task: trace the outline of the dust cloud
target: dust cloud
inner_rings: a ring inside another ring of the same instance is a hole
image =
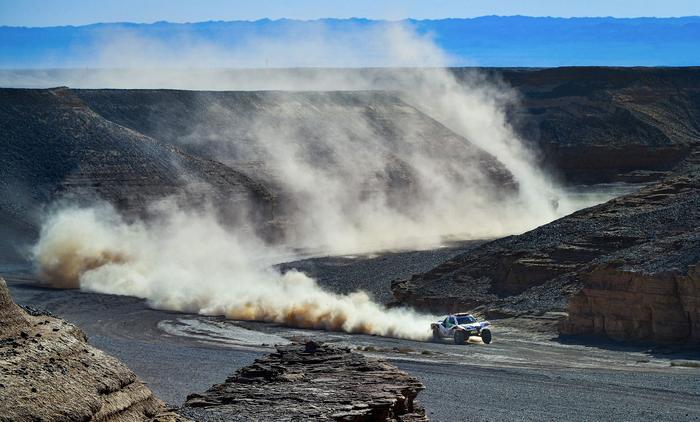
[[[300,107],[297,100],[283,102],[254,118],[244,144],[234,132],[213,135],[207,131],[211,122],[235,121],[235,116],[215,104],[202,111],[200,122],[190,129],[189,139],[207,139],[221,162],[262,161],[291,203],[284,243],[270,246],[240,227],[225,227],[209,212],[160,205],[156,217],[145,221],[127,221],[106,204],[89,208],[63,207],[48,214],[33,254],[39,272],[50,285],[145,298],[154,308],[224,316],[235,319],[269,321],[300,327],[366,333],[410,339],[426,339],[433,317],[404,309],[385,309],[363,292],[341,295],[325,291],[312,278],[293,270],[282,274],[273,268],[300,247],[322,254],[367,253],[390,249],[416,249],[438,247],[447,239],[471,239],[501,236],[529,230],[574,210],[565,193],[534,165],[535,156],[514,133],[506,119],[506,110],[518,100],[508,88],[474,71],[458,79],[443,67],[450,62],[428,38],[415,35],[409,28],[395,25],[368,33],[349,34],[345,40],[324,40],[322,34],[295,42],[264,39],[242,51],[228,51],[196,42],[182,47],[180,52],[166,51],[155,41],[139,40],[124,34],[106,45],[100,55],[102,67],[127,67],[124,71],[96,72],[96,79],[83,78],[83,84],[99,87],[208,89],[329,90],[369,94],[363,90],[380,90],[392,100],[357,106],[352,98],[342,107],[332,103]],[[197,70],[185,71],[181,67],[255,65],[261,56],[279,58],[279,65],[296,66],[300,57],[310,58],[302,64],[320,65],[312,57],[338,56],[337,66],[366,65],[357,53],[363,42],[372,47],[378,64],[393,67],[381,72],[312,71],[221,73],[221,78],[201,78]],[[167,72],[141,71],[157,64],[181,69]],[[375,115],[393,116],[391,122],[377,122]]]
[[[104,205],[88,208],[63,208],[51,214],[41,232],[41,239],[34,249],[36,261],[47,282],[56,287],[78,287],[74,284],[77,277],[81,289],[94,292],[134,296],[147,299],[150,306],[160,309],[190,312],[206,315],[223,315],[231,319],[276,322],[296,327],[369,334],[419,340],[427,339],[429,332],[429,324],[435,318],[405,309],[384,309],[363,292],[344,295],[330,293],[320,288],[313,279],[298,271],[278,272],[271,266],[290,253],[280,248],[273,248],[252,237],[247,238],[222,226],[210,215],[161,207],[159,217],[150,223],[125,221],[112,207]]]

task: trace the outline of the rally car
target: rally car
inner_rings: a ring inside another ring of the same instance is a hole
[[[457,313],[459,314],[449,315],[442,320],[431,324],[434,341],[438,341],[444,338],[453,338],[456,344],[463,344],[468,340],[470,336],[479,336],[484,344],[489,344],[492,340],[491,325],[488,321],[478,322],[472,315],[464,313]]]

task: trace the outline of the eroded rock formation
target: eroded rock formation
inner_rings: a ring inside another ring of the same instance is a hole
[[[409,139],[421,145],[443,145],[428,151],[437,158],[457,154],[496,189],[512,190],[517,187],[509,171],[494,157],[390,92],[207,92],[163,90],[74,90],[66,88],[42,89],[4,89],[0,90],[0,126],[3,130],[4,147],[0,149],[0,159],[4,164],[0,187],[0,235],[14,242],[0,242],[0,256],[17,262],[24,258],[6,243],[31,243],[47,206],[67,197],[74,203],[105,200],[127,214],[145,215],[152,202],[174,196],[189,209],[213,205],[224,221],[238,224],[241,216],[254,224],[262,238],[276,240],[283,235],[285,226],[307,200],[285,186],[279,167],[288,162],[284,145],[298,145],[299,157],[314,166],[336,173],[349,159],[346,153],[332,150],[331,146],[351,141],[358,150],[381,150],[381,167],[367,173],[357,196],[387,190],[389,202],[396,208],[416,194],[416,169],[400,157],[408,155]]]
[[[514,88],[520,104],[510,118],[526,140],[533,142],[542,153],[543,163],[571,182],[595,183],[617,181],[645,182],[659,179],[690,154],[700,138],[700,68],[641,68],[565,67],[545,69],[479,69],[480,75],[488,74]],[[356,93],[345,92],[301,93],[222,92],[218,93],[153,90],[77,90],[76,94],[105,118],[153,137],[167,141],[202,156],[230,159],[258,130],[255,122],[280,123],[293,111],[295,122],[307,138],[312,139],[320,135],[316,122],[323,121],[330,127],[344,127],[343,120],[368,119],[378,135],[391,142],[405,135],[407,127],[422,126],[421,132],[433,139],[453,136],[388,92]],[[393,70],[379,69],[330,70],[350,80],[374,80],[390,87]],[[452,68],[455,77],[469,80],[474,77],[474,68]],[[317,69],[294,70],[295,75],[306,74],[309,80],[322,79]],[[289,76],[284,69],[267,73],[279,79]],[[222,150],[221,139],[236,140]],[[210,125],[202,126],[200,121],[209,121]]]
[[[514,188],[510,174],[500,162],[390,91],[324,92],[208,92],[165,90],[78,90],[59,88],[53,89],[0,89],[0,121],[5,143],[0,158],[4,164],[0,187],[0,236],[14,241],[0,243],[0,258],[20,262],[25,258],[13,248],[17,240],[28,245],[35,239],[42,208],[59,198],[105,199],[125,211],[140,213],[154,200],[173,195],[187,198],[190,204],[214,203],[227,220],[234,221],[240,212],[257,223],[264,238],[277,239],[283,235],[285,223],[300,205],[281,187],[277,168],[266,159],[265,149],[294,140],[300,144],[300,153],[333,169],[347,157],[324,155],[323,141],[332,140],[341,134],[353,142],[378,142],[391,151],[401,151],[410,136],[428,145],[459,146],[448,151],[463,154],[497,186]],[[509,85],[521,104],[509,112],[510,123],[541,152],[542,164],[570,182],[651,181],[663,178],[698,147],[700,135],[700,70],[696,68],[562,68],[529,70],[517,69],[480,70]],[[388,186],[390,203],[399,205],[415,194],[411,167],[397,157],[388,157],[387,168],[362,188],[364,193]],[[349,77],[370,80],[392,80],[393,71],[378,69],[334,70]],[[473,78],[474,69],[451,69],[458,78]],[[315,70],[297,70],[313,79]],[[436,148],[432,153],[443,154],[445,148]],[[257,140],[266,139],[264,148]]]
[[[667,265],[657,269],[649,268],[649,262],[635,263],[613,260],[605,264],[598,265],[592,270],[581,275],[584,284],[580,292],[572,297],[568,305],[569,318],[561,323],[560,331],[564,334],[603,334],[616,339],[652,340],[658,342],[671,342],[686,341],[700,343],[700,263],[684,269]],[[680,248],[675,248],[683,242],[691,242],[696,255],[700,254],[700,234],[697,230],[681,239],[674,239],[669,246],[672,253],[688,253]],[[640,255],[648,257],[651,262],[658,260],[658,256]],[[665,251],[656,251],[663,257]]]
[[[696,164],[688,163],[681,173],[629,195],[583,210],[521,235],[493,241],[452,259],[423,274],[414,275],[411,279],[396,281],[391,288],[398,302],[433,311],[480,310],[491,316],[566,311],[570,311],[570,320],[562,324],[562,332],[580,334],[605,334],[613,338],[664,341],[698,341],[698,277],[697,266],[700,261],[700,172]]]
[[[305,344],[295,344],[277,347],[277,351],[240,370],[221,384],[214,385],[204,393],[190,395],[180,412],[190,418],[210,421],[297,420],[376,421],[427,421],[424,410],[415,400],[417,395],[424,387],[419,381],[386,362],[340,348],[310,341]]]
[[[170,421],[184,420],[166,410],[163,403],[123,364],[116,359],[89,345],[84,334],[79,328],[60,319],[47,315],[30,315],[13,302],[4,280],[0,278],[0,421],[20,422],[25,421],[126,421],[130,422],[151,420]]]

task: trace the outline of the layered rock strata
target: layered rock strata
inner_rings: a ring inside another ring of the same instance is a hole
[[[538,70],[504,69],[495,72],[518,91],[522,106],[511,119],[518,127],[525,139],[533,141],[542,153],[543,163],[571,182],[595,183],[620,181],[633,182],[646,182],[660,179],[691,154],[700,144],[700,68],[636,68],[564,67]]]
[[[656,271],[625,265],[619,266],[619,261],[595,267],[592,271],[583,274],[584,286],[581,291],[571,298],[568,308],[569,318],[561,323],[559,331],[563,334],[602,334],[615,339],[623,339],[648,340],[658,342],[674,342],[685,341],[700,344],[700,264],[693,265],[685,270],[667,268]],[[695,244],[696,251],[700,251],[700,233],[695,232],[692,240]]]
[[[110,421],[129,422],[153,420],[166,421],[184,421],[166,410],[164,404],[121,362],[88,344],[85,335],[79,328],[60,319],[47,315],[30,315],[13,302],[4,280],[0,279],[0,421]]]
[[[367,357],[344,348],[335,347],[310,341],[305,344],[294,344],[277,347],[277,351],[240,370],[221,384],[214,385],[204,393],[190,395],[180,413],[197,420],[218,421],[241,421],[264,420],[291,421],[295,420],[378,421],[427,421],[424,410],[415,400],[417,395],[424,387],[419,381],[385,361]]]

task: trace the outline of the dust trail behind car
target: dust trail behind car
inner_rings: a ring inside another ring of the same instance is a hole
[[[429,337],[429,324],[435,317],[400,308],[387,309],[375,302],[364,291],[345,295],[328,292],[320,288],[315,280],[296,270],[279,273],[265,256],[279,256],[280,252],[270,255],[270,247],[253,238],[243,239],[241,235],[226,230],[212,216],[173,211],[152,223],[136,222],[128,223],[109,206],[99,208],[83,208],[61,209],[48,220],[42,229],[41,238],[34,251],[37,263],[44,279],[55,287],[75,287],[76,280],[81,289],[96,292],[129,295],[147,299],[150,305],[159,309],[191,312],[206,315],[222,315],[232,319],[275,322],[297,327],[372,334],[407,339],[424,340]]]

